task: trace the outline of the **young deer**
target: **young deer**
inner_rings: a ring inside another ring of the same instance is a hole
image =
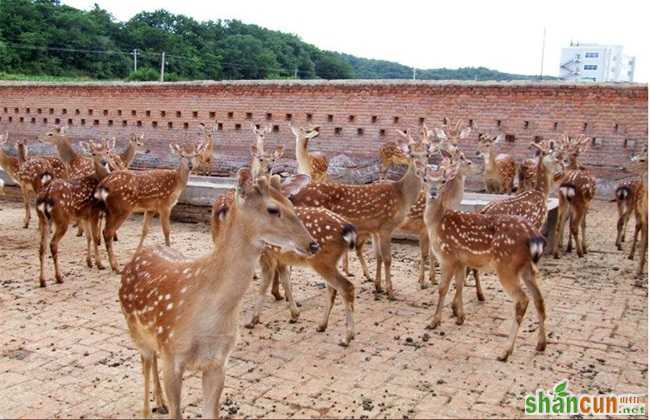
[[[648,187],[647,183],[648,175],[648,152],[646,146],[641,153],[632,157],[631,162],[627,167],[640,175],[641,183],[638,193],[639,197],[634,203],[634,209],[636,222],[631,251],[628,258],[632,261],[636,249],[638,233],[641,232],[641,246],[639,256],[640,257],[639,266],[636,275],[640,279],[643,275],[643,271],[647,257],[648,237]]]
[[[560,182],[559,193],[559,203],[554,248],[554,258],[559,258],[562,245],[562,237],[566,221],[570,219],[570,233],[566,252],[572,252],[572,238],[576,243],[576,249],[578,257],[582,257],[587,252],[586,229],[586,217],[592,200],[595,194],[596,180],[591,174],[589,170],[585,169],[578,162],[578,157],[592,139],[581,136],[575,139],[564,136],[561,143],[561,151],[568,160],[568,165],[565,161],[566,170]]]
[[[484,134],[479,135],[477,155],[483,157],[485,161],[484,181],[487,192],[492,193],[509,194],[513,191],[516,166],[512,157],[507,154],[497,154],[496,145],[503,141],[504,136],[500,135],[495,137]]]
[[[146,154],[150,153],[150,149],[146,147],[144,140],[144,135],[140,135],[132,134],[129,138],[127,146],[123,152],[118,154],[113,153],[111,160],[116,166],[115,170],[124,170],[128,169],[138,154]],[[112,139],[113,145],[114,145],[116,139]]]
[[[644,193],[643,188],[643,184],[641,179],[632,179],[619,182],[615,191],[615,200],[617,204],[618,216],[616,246],[619,251],[623,249],[622,243],[625,242],[625,235],[627,228],[628,221],[633,213],[637,216],[635,212],[637,206],[637,202],[643,198]]]
[[[265,151],[265,139],[267,134],[271,133],[272,129],[270,125],[260,128],[253,124],[251,124],[251,128],[256,137],[256,141],[255,144],[251,145],[251,172],[255,178],[262,176],[269,177],[276,162],[278,160],[283,156],[284,150],[284,145],[279,145],[271,152]]]
[[[171,417],[181,419],[181,393],[183,374],[186,369],[199,369],[203,376],[203,418],[216,418],[219,414],[219,402],[224,385],[226,365],[237,340],[241,302],[252,281],[256,263],[263,250],[270,246],[308,256],[319,248],[291,207],[271,196],[267,182],[263,177],[250,182],[250,171],[240,168],[234,204],[223,216],[214,250],[208,255],[195,259],[188,259],[176,251],[163,247],[139,249],[124,268],[119,295],[122,310],[131,336],[141,355],[144,378],[144,396],[143,417],[150,417],[149,396],[151,375],[157,381],[157,357],[161,359],[164,386]],[[163,404],[160,389],[156,388],[158,404]]]
[[[291,199],[296,206],[324,207],[343,217],[356,227],[360,236],[373,236],[373,242],[377,259],[375,282],[375,291],[381,292],[381,276],[382,264],[385,271],[385,285],[389,300],[394,298],[390,269],[392,260],[391,253],[391,235],[404,220],[409,209],[416,201],[422,187],[421,178],[430,153],[436,148],[429,141],[428,136],[416,141],[407,133],[397,130],[407,141],[399,140],[404,152],[409,158],[409,166],[404,176],[399,181],[387,181],[366,185],[349,185],[326,182],[312,183],[304,188]]]
[[[58,127],[53,130],[46,133],[44,137],[38,138],[41,142],[52,145],[56,147],[60,157],[66,166],[69,178],[83,177],[94,173],[94,164],[92,159],[86,157],[75,151],[70,142],[69,138],[65,133],[65,127]]]
[[[169,144],[171,152],[179,156],[181,160],[176,170],[159,170],[136,171],[125,170],[114,172],[101,181],[94,196],[104,203],[106,210],[106,221],[103,233],[111,267],[115,272],[119,272],[117,259],[114,254],[112,244],[115,233],[134,210],[138,209],[144,211],[143,227],[138,247],[141,247],[148,232],[151,219],[154,213],[159,214],[166,246],[170,246],[170,214],[180,195],[187,185],[190,173],[202,149],[203,145],[196,146],[192,144],[182,146]]]
[[[74,178],[70,180],[58,179],[52,180],[39,192],[36,202],[39,221],[40,239],[39,257],[40,265],[40,286],[45,288],[45,258],[47,242],[49,238],[50,226],[54,223],[55,231],[50,243],[50,248],[54,265],[56,282],[61,284],[63,280],[58,263],[58,244],[65,234],[70,224],[76,222],[83,227],[86,235],[87,245],[86,264],[92,268],[91,253],[91,244],[94,251],[95,264],[99,270],[104,268],[98,251],[99,231],[98,227],[101,210],[94,196],[95,189],[100,180],[106,177],[110,171],[109,162],[110,148],[94,148],[86,150],[93,156],[93,161],[95,168],[95,173],[81,178]]]
[[[540,232],[546,220],[548,211],[547,205],[548,197],[554,180],[562,171],[562,163],[554,141],[535,143],[530,144],[540,152],[536,170],[536,178],[533,189],[522,192],[508,198],[491,202],[481,209],[480,213],[487,215],[505,215],[518,216],[529,223],[533,229]],[[480,284],[478,269],[473,269],[476,282],[477,299],[484,302],[484,296]]]
[[[214,146],[214,141],[217,131],[217,127],[216,123],[210,130],[204,123],[199,123],[202,133],[205,139],[203,148],[197,160],[197,165],[196,172],[206,175],[210,175],[213,160]]]
[[[386,174],[390,168],[390,167],[400,165],[408,165],[409,163],[408,157],[404,154],[397,143],[391,141],[383,144],[379,150],[379,181],[386,179]]]
[[[543,253],[544,238],[525,221],[516,216],[467,213],[450,210],[448,204],[450,192],[447,181],[438,174],[429,173],[431,182],[426,204],[424,216],[429,232],[432,250],[440,263],[442,276],[437,307],[429,328],[435,328],[441,323],[441,312],[451,279],[455,276],[456,294],[452,303],[453,314],[457,317],[456,322],[460,326],[464,321],[462,291],[467,267],[485,268],[494,267],[503,287],[515,302],[515,314],[507,348],[497,358],[504,362],[513,351],[518,330],[526,311],[528,300],[520,285],[520,279],[525,283],[533,296],[539,321],[537,351],[544,351],[546,344],[544,322],[545,316],[544,301],[535,279],[538,270],[536,264]]]
[[[288,124],[296,139],[296,157],[298,164],[297,174],[302,174],[309,175],[314,182],[324,182],[326,178],[329,163],[328,159],[324,154],[316,152],[314,153],[309,153],[308,148],[308,142],[312,139],[319,135],[318,127],[303,128],[305,127],[296,128]]]

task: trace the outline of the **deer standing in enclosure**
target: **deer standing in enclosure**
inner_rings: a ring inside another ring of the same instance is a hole
[[[209,255],[195,259],[188,259],[176,251],[165,247],[139,249],[123,270],[119,299],[130,333],[141,355],[144,378],[144,396],[143,417],[150,417],[149,396],[151,375],[157,381],[157,357],[161,360],[164,387],[172,417],[181,419],[181,393],[183,374],[186,369],[202,370],[203,398],[202,410],[204,418],[216,418],[219,414],[219,402],[224,385],[226,365],[237,340],[242,300],[252,281],[256,263],[261,253],[269,246],[307,256],[317,251],[318,247],[291,207],[273,198],[265,177],[250,181],[250,171],[240,168],[234,203],[223,215],[214,249]],[[163,405],[160,389],[156,388],[158,404]]]
[[[138,248],[142,246],[149,229],[149,225],[154,213],[159,214],[166,246],[170,246],[170,232],[171,228],[170,219],[171,212],[188,181],[190,173],[203,146],[191,144],[180,146],[175,144],[170,146],[170,151],[181,159],[176,170],[159,170],[136,171],[125,170],[114,172],[101,181],[97,188],[96,197],[105,204],[106,221],[103,233],[111,267],[115,272],[119,272],[118,263],[113,250],[112,244],[115,233],[134,210],[144,210],[143,226]]]
[[[534,143],[530,144],[539,151],[536,170],[536,179],[533,183],[533,189],[522,192],[508,198],[491,202],[481,209],[480,213],[487,215],[505,215],[518,216],[529,223],[533,229],[540,232],[547,219],[548,209],[548,199],[553,180],[562,174],[562,162],[554,141]],[[476,282],[477,297],[480,302],[485,300],[481,287],[478,269],[473,269]]]
[[[76,151],[72,146],[69,138],[65,133],[65,127],[59,127],[46,133],[43,137],[38,137],[41,142],[55,146],[61,159],[65,164],[69,178],[75,178],[90,175],[94,173],[94,165],[93,160],[84,156]]]
[[[139,153],[140,154],[146,154],[150,153],[150,149],[146,147],[144,140],[144,135],[140,135],[132,134],[129,138],[127,146],[122,153],[112,153],[111,160],[116,166],[115,170],[123,170],[128,169]],[[113,138],[112,143],[116,142]]]
[[[641,153],[632,157],[631,162],[628,166],[629,168],[640,175],[641,184],[638,188],[637,193],[638,198],[634,201],[635,223],[635,228],[631,250],[628,259],[633,260],[636,249],[638,236],[641,232],[641,246],[639,254],[639,266],[636,274],[638,278],[642,277],[647,257],[648,239],[648,187],[647,183],[648,173],[648,152],[646,146]]]
[[[383,144],[379,150],[379,181],[385,180],[387,172],[392,166],[403,165],[408,165],[409,163],[408,157],[404,154],[397,143],[392,141]]]
[[[449,180],[455,176],[455,169],[448,171],[443,167],[439,173],[428,173],[430,185],[424,216],[429,232],[432,249],[441,266],[442,278],[438,291],[439,297],[435,313],[429,327],[434,329],[441,323],[441,312],[452,277],[455,277],[456,293],[451,306],[458,326],[464,322],[464,314],[462,294],[467,267],[484,268],[495,267],[501,285],[515,302],[515,313],[507,348],[497,357],[504,362],[513,351],[518,330],[525,314],[528,303],[528,298],[521,288],[520,281],[525,283],[533,296],[539,321],[537,351],[544,351],[546,344],[544,324],[545,314],[544,301],[535,279],[538,270],[536,264],[543,253],[544,238],[524,220],[516,216],[465,213],[448,209],[448,201],[450,197]],[[447,173],[445,178],[440,177],[442,173]]]
[[[569,219],[570,225],[570,231],[566,252],[572,252],[572,238],[576,244],[576,250],[578,257],[582,257],[587,252],[586,229],[586,219],[590,204],[595,194],[596,181],[591,172],[579,164],[578,158],[590,142],[590,138],[582,136],[573,139],[563,135],[561,143],[561,150],[565,160],[565,171],[560,183],[558,196],[559,200],[557,221],[554,248],[554,258],[559,258],[565,224]]]
[[[296,139],[296,157],[298,164],[297,174],[302,174],[309,175],[314,182],[324,182],[326,178],[329,162],[327,156],[318,152],[310,153],[308,150],[308,142],[319,135],[318,126],[307,128],[302,127],[296,128],[289,124],[289,126]]]
[[[409,166],[403,177],[397,181],[385,181],[368,185],[347,185],[328,182],[312,183],[293,196],[292,200],[296,206],[324,207],[343,217],[356,227],[360,236],[366,237],[372,235],[377,259],[375,286],[377,292],[381,292],[381,271],[383,266],[385,273],[385,286],[389,299],[394,298],[390,269],[392,260],[391,251],[391,240],[392,234],[404,220],[409,209],[416,201],[422,186],[421,178],[429,156],[435,147],[425,135],[416,142],[408,133],[397,130],[406,140],[399,140],[404,152],[409,158]]]
[[[479,139],[477,155],[483,157],[485,164],[485,171],[483,176],[485,187],[488,193],[494,193],[507,194],[512,192],[514,185],[514,181],[516,170],[516,166],[514,160],[509,154],[497,154],[497,145],[502,142],[504,137],[502,134],[495,137],[484,134],[480,134]]]
[[[204,137],[203,147],[198,157],[196,171],[205,175],[210,175],[213,160],[214,146],[214,142],[217,130],[217,125],[215,124],[210,130],[204,123],[199,123]]]
[[[106,177],[110,171],[109,161],[110,148],[94,146],[86,149],[93,158],[96,173],[83,177],[79,177],[68,180],[60,179],[55,179],[50,182],[39,192],[36,202],[39,221],[40,241],[39,255],[40,267],[39,285],[45,288],[45,266],[46,248],[51,225],[55,227],[54,233],[50,243],[50,249],[54,265],[56,282],[62,284],[63,278],[59,267],[58,256],[58,244],[65,234],[70,224],[76,222],[83,228],[86,236],[87,246],[86,262],[88,267],[92,267],[91,252],[91,245],[94,251],[95,264],[99,270],[104,268],[98,251],[100,207],[94,196],[95,189],[100,181]]]
[[[618,213],[616,246],[619,251],[623,249],[622,243],[625,242],[625,236],[629,219],[633,213],[637,221],[639,216],[636,212],[638,202],[643,199],[644,193],[643,183],[641,179],[624,180],[618,184],[615,193],[615,199],[617,206]],[[636,234],[632,241],[636,242]]]

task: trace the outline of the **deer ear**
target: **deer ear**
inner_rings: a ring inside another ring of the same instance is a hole
[[[290,123],[288,125],[291,131],[294,135],[294,136],[298,137],[299,135],[299,133],[297,129]]]
[[[269,189],[269,184],[266,178],[267,177],[257,177],[254,182],[256,190],[262,195],[268,195]]]
[[[240,168],[237,175],[236,196],[237,200],[245,199],[246,196],[250,189],[252,176],[249,168]]]
[[[174,147],[174,144],[169,144],[169,148],[171,153],[174,154],[178,153],[177,152]]]
[[[470,127],[465,127],[460,133],[459,137],[461,140],[466,138],[471,134],[472,130],[472,128]]]
[[[282,157],[284,152],[284,145],[280,145],[276,147],[276,148],[273,155],[275,159],[278,159]]]
[[[502,143],[504,141],[505,137],[505,135],[503,134],[499,134],[494,141],[495,144]]]
[[[250,147],[251,156],[254,158],[256,158],[258,154],[257,144],[252,144]]]
[[[281,191],[286,196],[292,196],[297,194],[305,187],[311,182],[311,177],[305,174],[296,174],[286,179],[282,184]]]
[[[276,174],[271,176],[269,182],[270,186],[275,189],[279,191],[283,190],[282,189],[282,181],[280,176]]]
[[[441,140],[447,140],[448,138],[446,133],[445,130],[438,127],[434,127],[435,132],[437,137]]]
[[[316,128],[311,128],[310,131],[307,136],[310,139],[312,139],[318,136],[319,136],[320,132],[318,130],[319,127],[314,127]]]

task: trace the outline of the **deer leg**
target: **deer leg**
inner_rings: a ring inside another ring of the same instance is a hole
[[[172,355],[164,355],[162,359],[163,380],[165,391],[169,404],[170,417],[180,420],[182,418],[180,405],[181,401],[181,394],[183,375],[183,367],[175,363]]]
[[[84,232],[84,228],[82,227],[80,223],[76,223],[78,224],[74,227],[77,227],[77,230],[76,237],[80,237],[83,236]]]
[[[421,232],[419,236],[420,255],[419,268],[419,272],[418,283],[420,284],[420,288],[425,289],[429,287],[425,280],[426,263],[429,258],[429,245],[428,234],[426,231],[423,233]],[[432,264],[430,267],[431,272],[433,272],[434,268]]]
[[[259,287],[254,307],[253,314],[249,323],[244,326],[247,328],[252,328],[259,323],[260,314],[263,306],[265,296],[271,283],[276,275],[277,271],[277,260],[266,255],[263,255],[260,259],[260,265],[262,273],[262,280]]]
[[[91,242],[93,241],[93,237],[90,231],[89,221],[82,220],[78,222],[78,227],[82,229],[85,233],[86,237],[87,250],[86,255],[86,262],[88,267],[92,269],[92,261],[91,257],[92,253],[92,246]]]
[[[451,280],[455,272],[453,269],[453,266],[442,264],[441,265],[441,275],[442,279],[438,289],[439,298],[438,299],[438,303],[431,323],[426,327],[430,329],[434,329],[440,325],[442,308],[444,305],[445,298],[448,291]]]
[[[49,220],[42,214],[38,213],[39,221],[40,240],[39,253],[39,260],[40,268],[39,283],[40,287],[46,287],[45,274],[45,263],[47,248],[47,243],[49,236]]]
[[[119,273],[119,268],[117,260],[113,250],[113,240],[115,233],[127,218],[129,214],[128,212],[120,213],[113,211],[107,213],[105,227],[103,233],[104,240],[111,267],[114,272]]]
[[[576,250],[578,257],[583,257],[584,253],[582,241],[580,237],[580,232],[582,224],[582,219],[584,216],[584,212],[579,212],[576,210],[572,212],[570,224],[570,228],[571,236],[575,240]],[[569,248],[567,248],[567,252],[571,252]],[[571,243],[571,240],[569,240],[569,247]]]
[[[225,368],[223,364],[218,364],[217,366],[206,369],[203,372],[202,378],[203,398],[202,417],[208,419],[217,419],[219,414],[220,402],[225,380]]]
[[[641,243],[640,256],[639,266],[637,272],[637,277],[642,279],[644,267],[646,262],[648,246],[648,230],[647,221],[643,223],[641,234]]]
[[[343,256],[342,261],[342,269],[345,274],[345,275],[353,277],[352,276],[354,275],[350,272],[349,265],[349,251],[346,251]]]
[[[538,286],[536,280],[536,276],[534,270],[530,267],[523,270],[522,277],[523,281],[532,295],[537,314],[538,322],[538,338],[536,350],[542,352],[545,350],[546,346],[545,321],[546,316],[545,311],[545,304],[544,299]]]
[[[63,278],[60,269],[58,261],[58,245],[60,241],[65,234],[67,230],[68,226],[65,222],[60,224],[56,224],[55,231],[51,240],[50,245],[50,251],[53,259],[53,263],[55,268],[55,277],[57,283],[63,283]]]
[[[30,221],[31,217],[31,212],[30,207],[31,205],[29,192],[26,187],[21,186],[21,190],[23,198],[24,203],[25,213],[23,228],[27,229],[29,226]]]
[[[153,216],[152,212],[148,211],[145,211],[144,214],[143,221],[143,225],[140,240],[137,249],[139,250],[143,245],[144,240],[147,235],[149,231],[150,223]]]
[[[618,250],[622,250],[622,243],[624,242],[626,226],[627,224],[627,219],[629,219],[629,214],[625,210],[621,208],[622,206],[622,202],[618,202],[618,207],[619,217],[617,221],[617,235],[615,244]]]
[[[165,240],[165,244],[169,247],[171,246],[170,241],[171,222],[170,221],[171,209],[165,209],[161,209],[159,214],[163,233]]]
[[[97,269],[102,270],[105,268],[102,262],[99,250],[100,236],[100,221],[99,214],[94,214],[92,220],[88,223],[90,223],[90,231],[92,237],[92,241],[95,263]]]
[[[554,258],[556,259],[560,258],[560,250],[562,249],[563,237],[566,222],[569,216],[569,212],[567,208],[567,203],[561,200],[558,209],[556,228],[556,231],[554,241]]]
[[[295,302],[292,292],[289,269],[287,265],[278,264],[277,275],[279,280],[283,287],[287,301],[291,316],[290,320],[291,324],[296,322],[300,314],[300,312]]]
[[[280,301],[285,299],[285,297],[281,294],[280,289],[279,272],[275,271],[272,282],[271,287],[271,293],[274,297],[276,301]],[[286,291],[285,289],[285,293],[286,295]]]
[[[152,359],[152,369],[154,384],[154,389],[156,404],[157,406],[155,411],[159,414],[168,414],[168,410],[165,404],[164,399],[162,393],[162,388],[161,384],[158,370],[157,357],[154,352]]]
[[[463,325],[465,317],[464,312],[462,296],[463,287],[465,282],[466,272],[466,266],[461,266],[456,269],[455,274],[455,283],[456,289],[454,298],[452,302],[452,311],[456,318],[456,325]]]
[[[472,269],[473,274],[475,279],[475,284],[476,290],[477,300],[481,302],[485,301],[485,298],[482,289],[480,281],[480,274],[478,269]]]
[[[364,255],[363,250],[366,240],[358,241],[355,248],[355,252],[358,259],[362,268],[362,272],[367,281],[371,281],[371,278],[369,274],[368,266],[365,260],[365,256]]]
[[[152,365],[151,354],[146,357],[141,352],[141,360],[143,372],[144,380],[144,393],[143,414],[143,418],[151,418],[151,412],[149,399],[150,391],[150,384]]]
[[[514,350],[517,334],[526,311],[529,300],[523,291],[519,282],[519,274],[513,273],[511,267],[499,267],[497,271],[499,278],[504,289],[514,301],[514,318],[508,340],[508,345],[504,351],[497,357],[498,360],[505,362]]]
[[[586,227],[587,227],[586,223],[588,211],[586,208],[582,215],[581,222],[580,231],[581,229],[581,241],[583,254],[587,254],[588,253],[588,249],[586,235]]]
[[[330,314],[333,307],[337,292],[335,288],[328,284],[327,289],[328,294],[325,309],[321,323],[318,325],[317,330],[319,332],[324,332],[327,328]]]
[[[328,285],[329,299],[328,304],[324,313],[322,322],[319,327],[319,331],[324,331],[327,327],[330,315],[336,294],[339,293],[343,299],[345,307],[346,325],[346,334],[344,339],[338,343],[346,348],[354,337],[354,322],[353,318],[354,300],[354,285],[341,273],[332,265],[321,264],[313,266],[314,270],[320,274],[326,281]]]
[[[377,293],[381,293],[383,290],[381,286],[381,280],[382,262],[383,264],[382,258],[382,254],[380,248],[380,241],[378,235],[373,234],[372,238],[373,248],[376,260],[376,275],[374,280],[375,290]]]
[[[386,289],[387,295],[389,300],[395,300],[395,297],[392,284],[391,273],[391,265],[392,261],[391,248],[391,235],[390,233],[387,235],[378,235],[379,240],[378,240],[383,263],[384,267],[384,272]]]

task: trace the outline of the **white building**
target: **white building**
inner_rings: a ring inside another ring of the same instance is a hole
[[[623,54],[623,47],[619,45],[605,45],[581,43],[571,43],[571,47],[563,48],[561,52],[560,69],[559,77],[565,80],[607,82],[613,81],[630,82],[634,80],[635,57],[628,56]]]

